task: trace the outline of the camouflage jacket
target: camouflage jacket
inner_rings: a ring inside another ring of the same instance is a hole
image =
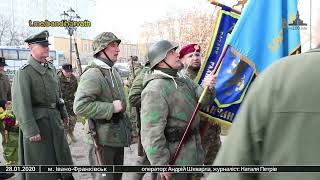
[[[74,116],[75,116],[74,112],[73,111],[73,105],[75,93],[78,85],[76,77],[73,75],[72,74],[70,78],[68,78],[64,76],[62,71],[59,71],[58,74],[59,79],[60,83],[60,87],[62,95],[63,100],[64,98],[65,105],[69,115]]]
[[[128,82],[128,86],[130,89],[134,80],[140,73],[143,68],[144,67],[140,64],[134,64],[133,69],[131,67],[129,74],[128,79],[127,77]],[[133,72],[134,70],[134,74]]]
[[[129,94],[129,102],[132,107],[141,107],[141,95],[143,88],[143,79],[145,75],[150,73],[150,67],[144,66],[140,73],[137,76],[134,80],[130,89]]]
[[[203,88],[193,82],[190,78],[181,76],[176,78],[155,69],[153,72],[144,78],[144,88],[142,92],[141,111],[141,132],[142,144],[151,163],[151,165],[167,165],[172,157],[173,157],[179,142],[169,142],[168,139],[171,139],[170,135],[182,137],[183,131],[186,128],[191,117]],[[193,132],[185,143],[177,159],[176,164],[179,165],[195,165],[202,164],[204,153],[201,144],[199,129],[199,115],[197,115],[191,127]],[[207,101],[202,103],[206,105],[215,94],[213,91],[209,90],[204,99]],[[181,134],[172,133],[170,134],[171,131],[176,129],[182,130]]]
[[[11,95],[10,82],[7,76],[1,73],[0,74],[0,100],[11,100]]]
[[[113,112],[113,100],[121,100],[124,107],[126,107],[126,103],[122,80],[119,74],[114,67],[111,67],[101,60],[95,59],[90,62],[84,73],[81,75],[73,106],[74,112],[78,115],[83,116],[88,118],[92,118],[96,120],[97,131],[99,138],[99,143],[102,145],[106,145],[116,147],[121,147],[129,145],[130,123],[126,113],[121,113],[123,116],[118,119]],[[85,142],[92,143],[90,135],[85,138]],[[98,123],[98,120],[106,121],[103,123]],[[116,120],[113,118],[117,118],[117,119],[118,123],[112,123]]]

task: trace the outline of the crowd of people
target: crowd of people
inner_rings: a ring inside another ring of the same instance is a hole
[[[192,112],[204,87],[210,87],[205,99],[207,103],[215,96],[214,85],[217,78],[213,75],[206,77],[202,87],[192,81],[195,79],[186,72],[198,73],[201,63],[199,55],[201,49],[193,49],[198,44],[190,44],[178,51],[178,46],[173,42],[163,40],[156,43],[151,47],[147,55],[148,59],[143,67],[139,62],[137,56],[131,56],[128,62],[130,69],[129,77],[125,80],[121,77],[114,66],[118,58],[120,40],[112,32],[103,32],[96,37],[93,42],[93,55],[92,59],[78,80],[72,73],[72,64],[63,64],[61,70],[56,70],[51,61],[48,60],[49,50],[49,31],[44,31],[30,36],[25,40],[30,49],[30,55],[27,63],[20,67],[15,74],[11,88],[9,80],[4,72],[5,58],[1,59],[2,72],[1,77],[1,99],[5,109],[10,103],[17,122],[16,126],[17,133],[15,142],[16,147],[15,164],[24,165],[73,165],[71,154],[68,144],[77,141],[73,134],[78,115],[92,121],[98,138],[93,139],[90,133],[84,138],[89,148],[89,165],[123,165],[124,147],[129,146],[131,142],[132,126],[129,114],[134,114],[137,130],[139,135],[138,140],[142,148],[142,152],[136,164],[167,165],[179,141],[178,137],[183,134],[183,129],[187,124]],[[199,127],[200,119],[198,115],[185,145],[186,146],[176,164],[187,165],[204,163],[205,152],[202,147]],[[72,174],[18,173],[17,179],[73,179]],[[97,173],[92,173],[94,179],[121,179],[122,174],[107,174],[103,176]],[[191,174],[177,175],[177,178],[200,178],[200,176],[193,177]],[[152,175],[154,180],[159,176],[168,177],[173,175],[166,173]],[[132,174],[132,179],[142,179],[143,174]],[[101,159],[97,160],[97,144],[101,149]],[[136,111],[126,110],[127,98],[130,103],[130,109],[136,107]],[[179,57],[181,53],[189,57],[183,62]],[[124,86],[129,87],[129,98],[125,95]],[[216,130],[214,136],[219,140],[219,130]],[[182,72],[183,66],[188,66],[190,70]],[[86,123],[85,128],[90,132],[90,126]],[[2,140],[6,140],[5,134]],[[170,99],[170,103],[165,102]]]
[[[250,89],[225,143],[219,152],[221,144],[220,136],[221,130],[219,123],[211,123],[204,136],[199,135],[205,123],[209,122],[208,118],[197,114],[187,135],[179,155],[173,164],[172,159],[192,115],[202,91],[207,88],[202,105],[208,105],[215,97],[216,74],[208,74],[200,85],[195,82],[201,66],[201,48],[197,43],[187,44],[180,48],[175,42],[164,40],[157,41],[149,47],[144,65],[140,64],[137,55],[129,58],[130,75],[125,81],[114,66],[117,61],[120,50],[119,46],[122,41],[112,32],[104,32],[96,36],[93,42],[92,60],[78,79],[72,74],[72,64],[64,64],[59,72],[48,59],[49,53],[49,31],[43,31],[28,37],[25,41],[30,49],[30,55],[27,62],[16,71],[11,88],[4,71],[5,59],[0,57],[0,102],[3,111],[11,107],[17,123],[11,126],[3,122],[0,129],[3,141],[4,151],[6,161],[21,165],[73,165],[69,144],[77,141],[73,132],[78,117],[83,117],[87,119],[85,126],[87,133],[84,140],[89,150],[87,155],[90,165],[124,165],[124,148],[131,145],[132,117],[138,133],[138,148],[136,165],[212,165],[285,165],[313,165],[320,162],[317,153],[319,148],[317,128],[319,109],[317,105],[320,87],[317,83],[319,49],[304,54],[288,57],[274,64],[258,77]],[[265,174],[222,173],[209,175],[208,179],[303,179],[317,179],[319,174]],[[72,173],[18,173],[16,179],[27,180],[69,180],[74,179]],[[152,173],[152,179],[189,180],[201,179],[204,174],[174,173]],[[121,180],[122,173],[92,173],[93,178],[101,180]],[[141,180],[144,174],[140,173],[130,173],[130,179]],[[0,174],[7,179],[14,174]],[[129,90],[128,97],[124,89],[125,85]]]

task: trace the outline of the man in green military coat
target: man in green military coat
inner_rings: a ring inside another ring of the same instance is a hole
[[[76,116],[73,111],[73,104],[76,90],[78,85],[76,77],[74,76],[72,72],[73,72],[72,65],[68,63],[66,63],[62,65],[62,70],[57,73],[59,78],[61,89],[62,97],[64,100],[65,104],[69,117],[69,122],[64,124],[65,128],[66,135],[68,135],[70,139],[70,141],[68,138],[68,142],[73,141],[71,142],[76,142],[76,139],[73,134],[75,125],[77,120]]]
[[[149,74],[151,72],[150,69],[150,63],[151,62],[147,61],[143,68],[134,80],[130,89],[129,94],[129,102],[131,106],[136,108],[141,109],[141,95],[143,88],[143,82],[144,76]],[[141,127],[141,119],[140,117],[140,122],[136,121],[135,124],[138,135],[138,153],[137,151],[135,155],[139,155],[135,157],[136,161],[134,165],[138,166],[143,165],[150,165],[150,163],[142,147],[141,142],[141,137],[140,133]],[[135,180],[142,180],[145,174],[146,173],[130,173],[130,179]],[[157,178],[157,174],[152,172],[151,177],[154,180]],[[139,154],[139,151],[141,151],[141,154]]]
[[[114,66],[120,51],[119,46],[121,40],[116,37],[112,32],[103,32],[94,38],[93,45],[93,59],[81,76],[77,91],[76,92],[73,109],[76,114],[84,117],[93,119],[95,124],[98,137],[98,144],[101,145],[102,150],[103,162],[104,165],[123,165],[124,155],[124,147],[129,145],[130,128],[131,126],[130,122],[125,112],[126,106],[126,98],[124,92],[124,85],[121,77]],[[90,133],[86,138],[86,142],[89,143],[89,161],[90,165],[97,165],[95,151],[95,147],[91,140]],[[93,174],[94,179],[105,180],[121,180],[122,174],[120,173],[108,173],[104,175],[100,174]]]
[[[138,56],[133,55],[131,56],[130,56],[128,60],[129,74],[126,80],[124,80],[124,84],[127,89],[128,94],[135,79],[140,73],[143,68],[143,67],[139,62]],[[132,136],[132,142],[134,143],[138,139],[138,135],[136,126],[137,112],[136,107],[133,106],[129,103],[128,102],[127,108],[127,112],[131,121],[132,127],[132,132],[131,130]]]
[[[213,119],[208,120],[210,119],[209,118],[200,113],[200,128],[202,131],[208,122],[210,124],[209,125],[205,132],[204,136],[202,137],[201,142],[205,152],[204,164],[207,165],[211,165],[213,162],[218,152],[221,145],[220,135],[221,133],[221,128],[219,124]],[[201,65],[201,47],[197,44],[191,43],[193,44],[188,44],[183,47],[179,52],[179,56],[181,60],[181,61],[184,65],[184,69],[180,71],[182,74],[187,76],[193,80],[195,80],[199,72]]]
[[[18,147],[16,137],[17,137],[17,133],[16,132],[10,133],[7,134],[11,136],[10,137],[5,135],[5,127],[3,126],[3,122],[0,122],[0,132],[2,136],[2,143],[4,151],[3,155],[8,164],[8,161],[16,161],[12,163],[15,164],[18,158],[17,155],[17,151]],[[5,72],[4,67],[7,66],[6,61],[5,63],[5,58],[1,57],[0,58],[0,104],[3,110],[5,110],[7,105],[10,103],[11,99],[11,92],[10,83],[8,78],[5,74]],[[11,172],[10,174],[4,173],[0,173],[0,178],[7,179],[14,175]]]
[[[150,67],[150,63],[148,60],[145,65],[144,65],[142,69],[136,77],[133,82],[129,92],[129,97],[128,97],[130,105],[133,107],[141,107],[141,95],[143,88],[143,80],[145,75],[150,73],[151,71]]]
[[[138,58],[137,56],[130,56],[130,58],[128,60],[129,71],[129,75],[128,77],[126,82],[125,80],[125,85],[127,85],[129,89],[130,89],[134,80],[139,73],[140,73],[143,68],[143,66],[139,63]]]
[[[67,143],[64,131],[62,119],[68,122],[68,116],[60,95],[59,81],[54,66],[45,60],[49,53],[48,31],[42,31],[42,32],[29,36],[25,41],[29,46],[31,53],[26,64],[21,67],[16,73],[13,81],[12,90],[13,109],[18,121],[20,125],[19,150],[19,165],[71,165],[73,164],[69,147]],[[55,180],[59,179],[68,180],[73,180],[72,174],[46,173],[21,173],[17,178],[21,180]]]
[[[10,82],[6,74],[5,73],[4,67],[7,66],[6,61],[5,63],[5,58],[1,57],[0,58],[0,100],[6,104],[10,103],[11,99],[11,91]],[[0,132],[2,136],[2,143],[4,146],[7,142],[6,141],[5,133],[3,125],[3,124],[0,120]]]
[[[18,137],[19,135],[17,126],[9,126],[4,123],[4,122],[0,121],[0,131],[2,136],[3,154],[7,165],[13,165],[17,164],[18,160]],[[8,106],[11,104],[11,87],[9,79],[5,74],[4,67],[7,66],[6,61],[5,63],[5,58],[1,57],[0,58],[0,101],[4,102],[5,105]]]
[[[306,53],[285,57],[272,65],[259,75],[251,86],[230,130],[227,138],[220,150],[214,164],[218,166],[233,165],[273,165],[277,166],[286,165],[296,165],[300,166],[309,165],[314,165],[318,166],[320,162],[319,150],[320,146],[319,140],[320,136],[319,130],[320,124],[320,91],[319,74],[320,65],[319,61],[320,57],[320,49],[316,49]],[[265,173],[259,174],[255,173],[251,174],[243,173],[211,173],[208,179],[213,180],[316,180],[320,179],[320,173],[292,172],[290,173]]]
[[[2,100],[11,101],[11,93],[10,82],[8,77],[5,73],[4,67],[7,66],[6,61],[5,63],[5,58],[1,57],[0,58],[0,99]]]
[[[150,68],[154,71],[146,77],[145,75],[143,84],[144,88],[141,97],[141,134],[142,144],[150,161],[151,165],[168,165],[178,146],[180,140],[196,106],[199,97],[205,86],[209,89],[204,98],[204,106],[214,98],[214,85],[216,81],[215,76],[211,74],[204,79],[202,87],[195,83],[188,77],[179,76],[178,72],[183,66],[179,58],[179,54],[176,50],[178,46],[171,42],[166,40],[162,40],[152,45],[148,51],[148,58],[150,62]],[[187,135],[187,138],[174,165],[201,165],[203,162],[204,155],[201,143],[199,129],[199,115],[196,115],[195,119]],[[191,174],[179,173],[181,174],[160,173],[161,177],[167,179],[171,176],[170,180],[187,180],[192,178]]]

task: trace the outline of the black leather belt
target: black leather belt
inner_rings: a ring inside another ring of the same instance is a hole
[[[57,103],[51,103],[47,104],[37,104],[33,105],[33,107],[46,108],[53,109],[57,109],[58,107],[57,108]]]

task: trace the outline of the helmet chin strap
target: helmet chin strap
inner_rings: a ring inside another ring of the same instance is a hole
[[[107,59],[111,61],[111,60],[108,55],[103,51],[105,50],[102,51],[104,55],[105,55]]]
[[[170,66],[164,59],[163,62],[171,69],[175,69],[171,67],[173,66]]]
[[[106,58],[107,59],[102,58],[105,63],[107,63],[111,68],[114,64],[114,63],[108,56],[104,51],[102,51]]]

